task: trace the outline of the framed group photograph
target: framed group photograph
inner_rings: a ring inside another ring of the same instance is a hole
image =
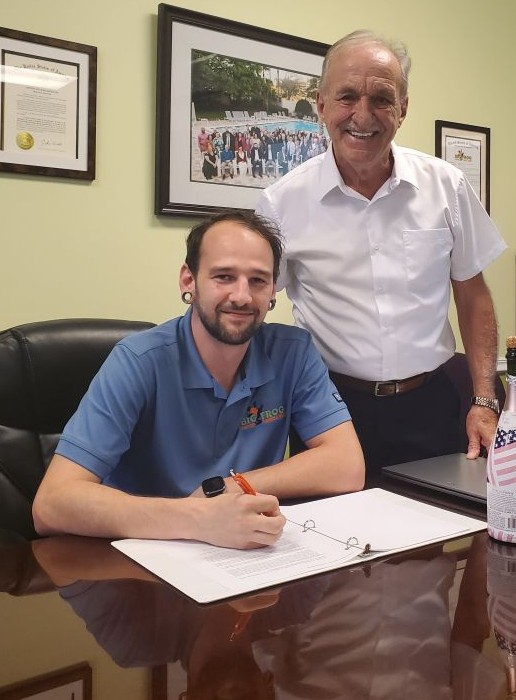
[[[92,700],[92,670],[88,663],[83,663],[26,680],[0,689],[0,700],[39,700],[44,698],[50,700]]]
[[[261,190],[306,160],[325,151],[329,143],[328,134],[318,121],[316,97],[324,57],[329,45],[160,3],[158,14],[155,214],[201,216],[232,208],[253,209]]]
[[[97,51],[95,47],[0,27],[0,171],[93,180],[95,176],[96,85]]]
[[[462,170],[487,212],[490,211],[490,128],[440,120],[435,121],[435,155],[450,163]]]

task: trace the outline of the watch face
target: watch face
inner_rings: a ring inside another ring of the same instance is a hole
[[[202,487],[203,491],[206,497],[211,497],[216,496],[222,494],[225,490],[225,484],[224,480],[222,476],[215,476],[202,481]]]

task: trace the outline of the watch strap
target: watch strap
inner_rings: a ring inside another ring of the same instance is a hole
[[[498,415],[500,413],[499,400],[495,398],[480,396],[473,396],[471,400],[471,405],[479,406],[491,409],[493,411]]]

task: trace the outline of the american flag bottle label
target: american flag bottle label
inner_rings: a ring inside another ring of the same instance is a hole
[[[516,376],[508,375],[507,380],[507,397],[504,408],[499,419],[495,437],[489,451],[487,462],[487,523],[489,535],[497,540],[504,542],[516,543],[516,412],[515,408],[516,400]]]

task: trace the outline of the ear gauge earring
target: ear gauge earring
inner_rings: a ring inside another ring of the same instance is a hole
[[[276,304],[276,299],[271,299],[269,302],[269,307],[268,305],[269,310],[273,310],[275,308]]]
[[[181,299],[184,303],[188,305],[191,304],[193,296],[192,292],[188,291],[186,291],[181,294]]]

